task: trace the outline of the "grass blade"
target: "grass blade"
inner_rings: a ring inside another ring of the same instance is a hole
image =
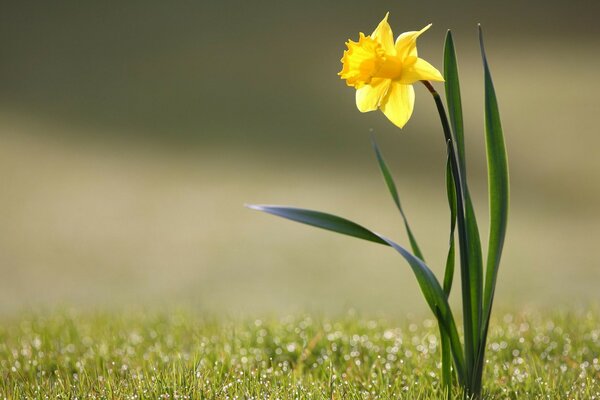
[[[407,233],[413,254],[423,260],[425,260],[416,240],[409,225],[408,220],[403,210],[394,180],[384,159],[373,135],[372,140],[372,144],[377,160],[380,169],[385,181],[386,185],[403,220],[406,232]]]
[[[247,207],[299,222],[374,242],[387,245],[395,249],[407,261],[415,276],[426,301],[449,339],[457,373],[461,382],[465,382],[465,362],[454,318],[444,292],[434,274],[423,261],[398,244],[349,220],[333,215],[317,211],[282,206],[251,205]]]

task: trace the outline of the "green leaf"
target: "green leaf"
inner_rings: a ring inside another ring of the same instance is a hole
[[[488,180],[490,225],[486,268],[484,306],[481,354],[485,348],[485,339],[488,330],[498,271],[506,233],[509,202],[509,181],[507,156],[496,95],[485,51],[481,26],[479,26],[479,35],[484,72],[485,116],[486,148],[488,167]]]
[[[454,318],[444,292],[434,274],[424,262],[396,243],[349,220],[333,215],[316,211],[282,206],[251,205],[247,207],[299,222],[378,243],[387,245],[395,249],[407,261],[415,276],[426,301],[446,334],[449,338],[457,373],[461,382],[465,382],[465,362]]]
[[[447,256],[443,285],[444,291],[448,297],[452,287],[455,265],[455,235],[457,212],[457,203],[455,186],[453,180],[449,158],[447,162],[446,175],[447,196],[450,213],[450,222],[449,248]],[[450,153],[447,157],[451,157]]]
[[[475,389],[481,391],[482,384],[481,380],[484,364],[485,350],[497,277],[506,232],[509,203],[509,187],[508,164],[497,99],[484,46],[482,29],[479,25],[479,36],[484,72],[484,97],[486,144],[486,151],[488,166],[488,183],[490,222],[486,268],[482,323],[479,345],[475,368],[475,375],[477,379],[473,385]]]
[[[457,147],[458,156],[462,175],[465,176],[466,165],[465,160],[465,150],[464,137],[463,118],[457,59],[452,34],[450,30],[448,30],[445,41],[444,50],[444,73],[446,98],[451,125]]]
[[[467,181],[464,132],[461,97],[457,60],[452,34],[448,30],[444,48],[444,70],[446,97],[451,122],[453,137],[457,144],[457,149],[463,186],[464,210],[464,220],[467,242],[469,278],[468,287],[471,305],[469,320],[465,319],[466,324],[470,319],[471,325],[464,328],[470,330],[472,337],[472,350],[466,353],[476,355],[480,339],[482,315],[483,291],[483,261],[479,231],[475,213]]]
[[[446,182],[447,196],[450,213],[450,224],[449,247],[446,262],[443,285],[444,292],[448,298],[450,294],[453,281],[455,265],[455,232],[457,219],[457,202],[455,184],[452,174],[452,170],[450,161],[452,144],[448,140],[448,156],[446,170]],[[451,400],[452,375],[451,366],[449,361],[451,356],[451,351],[449,339],[440,327],[442,368],[442,383],[447,393],[447,398]]]
[[[449,339],[458,375],[461,382],[465,382],[466,374],[465,363],[454,319],[445,294],[442,288],[432,272],[422,261],[397,244],[384,238],[390,245],[404,257],[411,267],[416,277],[422,292],[427,302],[437,318],[439,323]]]
[[[256,210],[265,212],[291,220],[328,230],[333,231],[338,233],[389,246],[389,243],[378,235],[359,225],[351,221],[334,215],[311,210],[291,207],[262,205],[247,205],[247,207]]]
[[[372,138],[372,144],[378,163],[380,169],[385,181],[386,185],[395,204],[401,215],[411,246],[413,253],[422,260],[425,260],[416,240],[409,225],[408,220],[403,210],[394,180],[389,170],[373,135]]]
[[[444,388],[447,392],[447,398],[450,400],[451,398],[452,380],[452,351],[450,339],[441,325],[439,325],[440,334],[441,352],[442,384]],[[439,320],[440,316],[435,316]]]
[[[480,332],[482,316],[483,282],[483,262],[480,238],[477,222],[473,206],[467,187],[465,187],[466,194],[465,197],[465,210],[466,228],[468,237],[469,267],[471,272],[471,276],[470,288],[473,306],[472,311],[474,342],[478,344]]]

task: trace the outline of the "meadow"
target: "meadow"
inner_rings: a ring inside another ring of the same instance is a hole
[[[0,397],[7,399],[212,399],[441,399],[444,394],[440,386],[439,340],[435,320],[411,317],[394,320],[383,318],[366,318],[354,312],[333,318],[297,314],[280,318],[248,319],[209,318],[186,310],[166,312],[134,310],[117,313],[82,313],[64,310],[41,314],[27,314],[5,322],[0,329]],[[485,399],[572,399],[591,400],[600,398],[600,313],[597,309],[588,311],[498,313],[492,324],[488,343]]]
[[[116,8],[103,3],[63,4],[48,9],[15,2],[0,15],[0,294],[0,398],[132,398],[330,398],[441,399],[438,331],[407,265],[388,248],[277,220],[244,208],[245,202],[299,205],[343,215],[407,245],[402,222],[386,192],[369,143],[374,133],[391,168],[414,232],[433,272],[442,277],[447,247],[448,213],[444,188],[445,148],[430,98],[418,87],[415,114],[401,133],[380,115],[357,113],[353,95],[337,75],[344,40],[360,30],[367,32],[389,10],[398,29],[413,29],[433,21],[433,28],[420,40],[419,51],[435,66],[442,66],[441,44],[447,27],[455,31],[463,93],[470,185],[484,241],[488,230],[483,135],[481,67],[476,38],[476,22],[482,22],[500,105],[510,165],[511,203],[507,240],[500,270],[486,356],[485,391],[490,399],[600,399],[600,253],[595,251],[600,237],[600,137],[597,133],[600,51],[596,5],[585,1],[547,1],[484,3],[468,0],[459,7],[414,3],[410,10],[391,7],[389,2],[349,0],[342,13],[337,4],[322,2],[271,2],[128,2]],[[454,310],[460,302],[458,278],[449,300]]]

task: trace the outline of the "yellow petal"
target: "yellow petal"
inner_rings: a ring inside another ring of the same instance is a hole
[[[381,109],[387,118],[398,127],[402,128],[409,119],[412,114],[414,106],[414,89],[411,85],[407,85],[395,82],[392,82],[387,95],[381,105]]]
[[[403,33],[398,37],[395,43],[396,55],[402,60],[410,56],[413,57],[417,57],[416,41],[419,36],[431,27],[432,24],[430,24],[425,27],[419,31],[411,31]]]
[[[418,57],[415,62],[409,65],[405,65],[400,77],[399,83],[407,84],[411,84],[418,81],[422,80],[435,81],[444,81],[444,79],[440,72],[428,62]]]
[[[392,29],[387,21],[389,15],[389,11],[370,36],[375,40],[381,44],[386,53],[393,55],[397,54],[396,53],[394,42]]]
[[[356,103],[358,110],[364,113],[375,110],[379,107],[387,92],[391,82],[389,79],[379,78],[373,78],[370,85],[366,85],[360,88],[356,92]]]

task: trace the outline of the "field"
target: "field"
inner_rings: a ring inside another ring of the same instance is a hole
[[[176,4],[150,0],[112,5],[96,2],[41,8],[15,2],[0,14],[0,230],[0,399],[45,398],[168,399],[198,398],[349,399],[376,398],[441,399],[438,332],[409,267],[393,250],[291,223],[244,208],[244,204],[283,204],[322,210],[344,216],[404,245],[408,243],[401,219],[386,191],[371,150],[370,135],[375,135],[394,174],[404,209],[429,266],[441,278],[448,245],[449,216],[445,190],[446,148],[431,99],[423,87],[417,87],[415,112],[404,130],[398,131],[378,112],[363,114],[356,110],[354,94],[336,75],[345,40],[371,30],[388,9],[396,33],[434,23],[419,41],[419,55],[441,68],[443,39],[448,27],[455,35],[460,67],[469,180],[485,253],[488,235],[481,62],[476,35],[477,22],[482,24],[500,106],[510,166],[510,213],[488,347],[485,386],[489,399],[600,399],[600,208],[599,105],[600,31],[595,2],[544,0],[406,5],[348,0],[342,9],[332,2],[183,2]],[[460,280],[457,272],[449,302],[460,319]]]
[[[400,321],[364,318],[352,312],[334,319],[306,315],[280,318],[248,319],[206,318],[185,310],[168,313],[140,311],[83,314],[67,311],[27,315],[5,322],[0,329],[0,397],[10,399],[34,398],[125,399],[199,399],[203,398],[236,399],[370,399],[440,399],[443,395],[440,386],[439,342],[435,323],[432,319],[411,318]],[[501,314],[493,321],[487,353],[486,390],[488,399],[600,399],[600,313],[596,310],[569,312]]]
[[[0,398],[282,398],[377,398],[440,399],[438,334],[407,266],[385,248],[279,221],[243,208],[243,202],[289,203],[335,211],[402,238],[402,232],[370,154],[357,158],[362,168],[336,167],[314,158],[307,169],[300,169],[301,160],[264,154],[264,161],[240,153],[194,152],[173,154],[127,144],[73,141],[66,128],[5,117],[1,153],[6,189],[1,195],[3,255],[0,301]],[[600,316],[597,309],[598,255],[589,251],[598,236],[599,218],[592,205],[599,194],[595,185],[583,186],[576,207],[568,207],[568,195],[552,186],[537,184],[542,167],[519,174],[515,179],[509,241],[498,287],[498,305],[489,343],[485,378],[489,398],[600,399]],[[418,188],[402,196],[430,263],[439,275],[447,237],[439,222],[447,219],[441,180],[431,167],[424,176],[413,170],[397,174],[400,187]],[[485,189],[475,171],[475,186],[480,205]],[[320,315],[343,315],[348,308],[358,313],[328,320]],[[401,159],[392,158],[391,166],[411,167]],[[62,131],[53,137],[39,134],[50,129]],[[285,171],[272,168],[273,161],[284,167]],[[70,311],[55,312],[63,305]],[[456,290],[450,301],[457,304]]]

